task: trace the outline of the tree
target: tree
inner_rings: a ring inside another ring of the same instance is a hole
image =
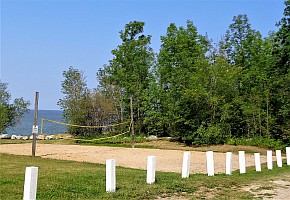
[[[29,111],[28,106],[30,105],[29,101],[26,101],[22,98],[16,98],[13,103],[14,104],[10,104],[11,96],[9,92],[7,91],[8,87],[7,83],[0,82],[0,133],[4,133],[7,128],[10,127],[15,126],[20,120],[25,113]]]
[[[289,120],[290,112],[290,1],[286,0],[285,2],[284,17],[276,24],[279,28],[276,34],[273,38],[272,45],[273,47],[272,52],[274,60],[274,65],[270,68],[271,78],[271,98],[270,100],[273,107],[273,113],[275,116],[275,126],[273,132],[274,138],[280,138],[289,142],[290,142],[290,118]]]
[[[274,54],[277,60],[276,64],[279,66],[279,70],[281,74],[286,74],[289,72],[290,64],[290,0],[286,0],[285,2],[284,17],[276,24],[279,28],[279,29],[276,34],[275,41],[276,39],[275,45]]]
[[[67,121],[68,122],[72,124],[84,125],[88,125],[86,123],[86,111],[83,106],[86,105],[86,101],[89,95],[89,92],[86,83],[85,78],[82,72],[72,67],[70,67],[68,71],[63,71],[63,75],[65,79],[62,83],[62,93],[65,95],[63,99],[58,100],[58,105],[60,106],[63,111],[64,116]],[[75,134],[81,134],[80,130],[74,127],[69,127],[69,131]]]
[[[205,65],[207,65],[205,54],[208,51],[209,43],[204,36],[199,35],[196,28],[191,21],[187,21],[187,27],[176,27],[176,25],[172,23],[167,29],[166,35],[161,37],[161,42],[162,42],[160,51],[158,55],[157,74],[161,89],[160,100],[160,111],[162,114],[162,120],[163,126],[162,135],[182,135],[197,129],[198,124],[194,121],[198,119],[193,105],[197,105],[195,100],[188,98],[189,91],[194,90],[192,82],[197,72]]]
[[[222,47],[226,53],[226,57],[230,64],[241,69],[240,71],[238,85],[239,94],[233,99],[236,111],[240,113],[240,117],[233,122],[235,125],[233,132],[237,133],[237,136],[247,135],[249,137],[256,135],[265,136],[269,136],[269,127],[270,117],[269,112],[270,76],[269,69],[273,62],[270,47],[267,40],[263,40],[260,33],[251,28],[247,15],[238,15],[233,18],[233,22],[229,27],[229,29],[226,33]]]
[[[114,122],[116,122],[116,118],[115,109],[112,103],[107,97],[103,95],[97,90],[90,91],[87,87],[86,81],[83,72],[77,69],[70,67],[68,71],[64,71],[63,75],[65,79],[62,83],[62,93],[65,95],[64,98],[59,100],[58,104],[63,110],[64,116],[67,122],[71,124],[79,125],[84,126],[105,126]],[[93,129],[87,129],[75,127],[69,127],[69,132],[78,135],[83,136],[92,137],[103,132],[105,130],[101,128]]]
[[[119,32],[122,43],[116,49],[112,50],[113,59],[109,61],[109,64],[104,66],[104,69],[99,74],[101,88],[107,88],[107,92],[111,92],[110,96],[114,96],[114,99],[118,99],[120,108],[117,110],[123,110],[127,114],[127,118],[129,118],[129,99],[132,94],[133,98],[133,103],[134,115],[136,120],[138,132],[144,129],[144,107],[145,95],[144,91],[148,88],[149,82],[148,75],[149,77],[149,70],[153,64],[154,60],[154,55],[152,49],[149,47],[151,38],[151,35],[143,35],[144,22],[133,21],[125,25],[125,29]]]

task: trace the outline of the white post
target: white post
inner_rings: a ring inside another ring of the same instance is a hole
[[[37,187],[38,171],[38,167],[26,167],[25,176],[24,189],[24,193],[23,200],[35,200],[36,198]]]
[[[113,159],[108,159],[110,160],[106,160],[106,192],[115,192],[116,190],[116,161]]]
[[[191,153],[189,152],[184,152],[183,158],[182,169],[182,178],[188,178],[190,173],[190,159]]]
[[[207,168],[208,176],[214,176],[214,164],[213,151],[208,151],[206,152],[207,162]]]
[[[148,156],[147,165],[147,178],[146,182],[149,184],[151,184],[155,182],[155,178],[156,166],[156,156]]]
[[[261,164],[260,157],[260,153],[254,153],[255,163],[255,164],[256,171],[261,171]]]
[[[282,167],[282,163],[281,150],[276,150],[276,154],[277,164],[278,167]]]
[[[231,175],[232,173],[232,152],[226,152],[226,175]]]
[[[287,165],[290,165],[290,147],[286,147],[286,151],[287,161]]]
[[[269,169],[273,169],[273,165],[272,154],[272,150],[267,150],[267,168]]]
[[[239,151],[239,164],[240,172],[241,174],[246,173],[245,157],[245,151]]]

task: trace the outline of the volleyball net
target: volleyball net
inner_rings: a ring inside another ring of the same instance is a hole
[[[72,140],[87,142],[92,142],[97,141],[110,139],[114,138],[130,133],[130,129],[131,125],[130,121],[123,122],[114,124],[102,125],[92,126],[84,125],[72,124],[44,118],[42,118],[41,123],[40,133],[44,135],[45,126],[45,122],[48,123],[52,123],[58,125],[62,125],[69,128],[76,128],[83,129],[83,132],[93,132],[93,134],[90,134],[90,138],[95,137],[92,139],[84,139],[80,138],[74,139]],[[95,132],[94,134],[94,130],[98,130]]]

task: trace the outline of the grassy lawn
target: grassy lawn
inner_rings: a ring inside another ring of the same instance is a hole
[[[105,165],[48,159],[36,157],[0,154],[1,167],[0,190],[0,199],[23,199],[23,190],[25,167],[30,166],[35,166],[39,167],[39,171],[37,195],[37,199],[155,199],[159,197],[183,197],[187,199],[201,199],[210,197],[216,199],[252,199],[253,195],[249,192],[241,190],[240,187],[253,184],[259,184],[271,188],[268,184],[270,180],[280,179],[287,174],[289,175],[290,167],[283,163],[283,168],[278,168],[274,165],[274,170],[267,170],[265,165],[262,166],[262,172],[255,172],[253,168],[247,168],[247,173],[242,175],[235,171],[232,176],[227,176],[222,174],[211,177],[201,174],[192,175],[187,179],[181,179],[181,175],[177,173],[156,172],[156,183],[151,185],[146,184],[146,171],[117,167],[117,191],[114,193],[106,193],[105,188]]]

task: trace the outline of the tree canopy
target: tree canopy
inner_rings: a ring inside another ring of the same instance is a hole
[[[133,95],[133,106],[135,122],[138,134],[154,134],[160,136],[170,136],[192,145],[215,144],[223,144],[227,139],[243,137],[249,138],[262,137],[279,139],[289,143],[290,139],[290,61],[289,55],[290,49],[290,1],[286,0],[285,4],[284,17],[277,23],[278,31],[274,32],[263,38],[260,32],[252,28],[247,15],[238,15],[234,17],[223,38],[216,45],[204,35],[199,34],[192,21],[186,21],[186,27],[179,27],[172,23],[168,26],[166,34],[161,37],[161,44],[159,52],[155,54],[150,46],[151,36],[144,34],[145,22],[133,21],[125,25],[124,30],[119,31],[121,42],[112,52],[113,58],[97,72],[99,84],[94,93],[88,90],[82,73],[75,69],[71,68],[64,74],[65,80],[62,85],[65,98],[59,101],[59,105],[64,109],[65,116],[72,121],[84,124],[89,122],[83,119],[91,119],[102,118],[98,115],[88,115],[87,112],[93,113],[97,112],[93,105],[98,105],[98,109],[114,111],[114,120],[119,121],[130,118],[129,99]],[[98,100],[92,105],[93,98],[106,99],[103,103]],[[74,119],[75,114],[69,114],[75,111],[81,119]]]

